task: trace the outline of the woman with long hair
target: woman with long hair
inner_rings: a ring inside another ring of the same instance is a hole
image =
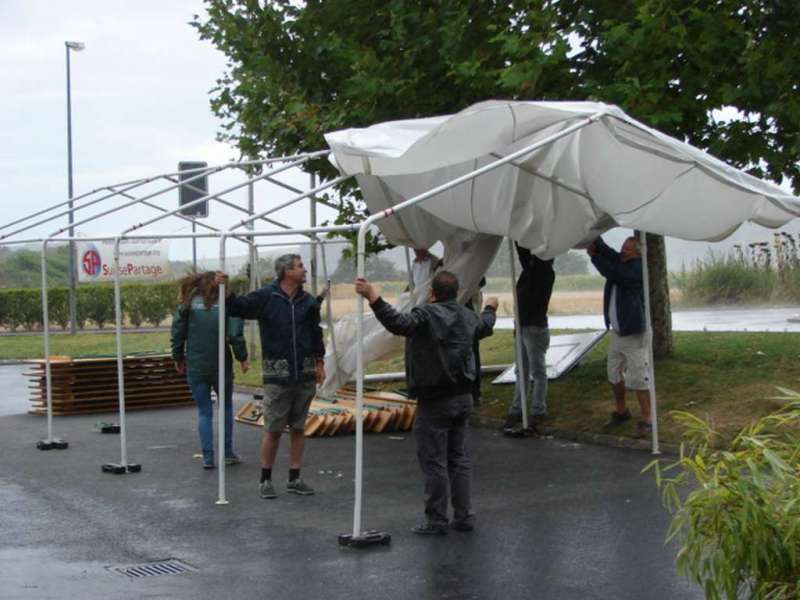
[[[173,318],[171,333],[172,354],[177,372],[185,373],[198,409],[198,430],[205,469],[213,469],[215,465],[213,434],[213,413],[211,397],[212,389],[221,397],[218,387],[218,327],[219,309],[218,305],[219,285],[214,281],[215,273],[209,272],[191,273],[180,281],[180,303]],[[226,376],[224,397],[225,405],[225,464],[235,464],[242,461],[234,451],[232,444],[233,415],[232,404],[233,376],[233,353],[241,366],[242,373],[246,373],[249,368],[246,344],[243,333],[243,323],[241,319],[229,317],[226,324]]]

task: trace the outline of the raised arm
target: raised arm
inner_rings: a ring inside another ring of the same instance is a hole
[[[228,297],[226,304],[229,316],[238,317],[244,319],[257,319],[260,315],[263,307],[269,300],[271,293],[267,288],[262,288],[240,296],[232,295]]]
[[[493,297],[489,297],[483,310],[479,316],[479,324],[476,333],[477,337],[480,339],[493,335],[493,328],[496,321],[496,311],[498,304],[497,298]]]
[[[423,328],[427,326],[427,314],[418,307],[413,309],[410,313],[401,313],[380,297],[378,297],[370,306],[377,318],[386,329],[391,333],[406,337],[410,337]]]
[[[622,285],[634,286],[643,284],[643,280],[642,263],[641,259],[634,259],[622,263],[617,261],[610,260],[599,253],[591,258],[593,264],[602,275],[611,282],[615,284]]]
[[[409,313],[400,313],[378,295],[377,291],[366,278],[357,278],[355,284],[355,291],[369,302],[371,308],[382,325],[390,332],[394,334],[409,337],[421,328],[427,326],[427,316],[425,312],[416,308]]]

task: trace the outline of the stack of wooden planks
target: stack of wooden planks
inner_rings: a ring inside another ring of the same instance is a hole
[[[119,411],[118,395],[117,362],[115,357],[72,358],[67,356],[51,356],[51,372],[53,407],[53,415],[83,414]],[[194,404],[185,376],[176,372],[172,359],[169,354],[128,355],[123,359],[126,410],[137,410]],[[33,367],[23,374],[29,378],[30,399],[33,405],[28,413],[42,415],[47,413],[47,396],[44,359],[28,361]]]
[[[364,392],[363,419],[363,428],[365,432],[379,433],[411,430],[416,412],[416,401],[397,393],[377,391]],[[350,434],[355,431],[356,398],[353,389],[341,388],[335,398],[316,398],[312,401],[305,427],[306,437]],[[240,422],[260,426],[265,425],[261,402],[254,401],[245,404],[237,413],[235,419]]]

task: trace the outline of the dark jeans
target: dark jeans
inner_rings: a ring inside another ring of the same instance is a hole
[[[451,497],[454,514],[453,521],[473,525],[475,519],[471,503],[471,489],[472,467],[466,444],[466,423],[472,408],[472,395],[468,393],[419,403],[414,426],[414,433],[417,443],[417,454],[425,479],[425,513],[429,524],[441,526],[448,526],[448,496]]]

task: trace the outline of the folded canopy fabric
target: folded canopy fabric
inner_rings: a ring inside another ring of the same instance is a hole
[[[518,159],[378,223],[385,236],[393,243],[422,247],[464,232],[510,237],[543,258],[554,257],[617,225],[689,240],[718,240],[730,235],[744,220],[775,228],[800,215],[800,199],[773,184],[755,178],[691,146],[637,122],[615,106],[586,102],[532,102],[484,101],[453,115],[382,123],[363,129],[351,129],[328,133],[325,138],[333,152],[332,159],[343,175],[356,175],[371,213],[390,207],[544,139],[580,121],[596,117],[581,128]]]

